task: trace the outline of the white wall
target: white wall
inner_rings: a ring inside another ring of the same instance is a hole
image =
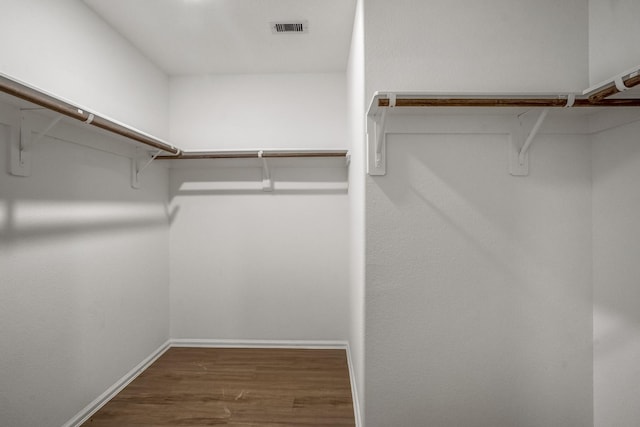
[[[365,261],[364,257],[365,247],[365,150],[365,101],[364,36],[364,2],[361,0],[356,3],[356,9],[349,61],[347,72],[348,90],[349,144],[350,142],[351,160],[349,171],[350,248],[350,306],[349,310],[351,321],[349,339],[354,373],[357,381],[351,385],[356,388],[360,409],[360,415],[364,414],[364,313]]]
[[[168,339],[169,323],[168,221],[167,216],[168,172],[153,165],[146,171],[142,191],[133,191],[130,186],[130,162],[127,158],[45,137],[33,150],[32,177],[21,178],[8,175],[7,128],[0,126],[0,269],[2,273],[0,299],[0,424],[14,426],[47,426],[63,424]],[[99,18],[79,0],[5,0],[0,15],[0,72],[8,75],[160,137],[168,137],[168,78]],[[122,143],[80,128],[60,124],[50,133],[97,146],[106,151],[131,152]],[[2,123],[13,123],[16,110],[2,107]]]
[[[507,135],[396,135],[389,138],[387,176],[370,179],[367,190],[366,390],[367,426],[455,425],[460,426],[520,425],[525,426],[591,426],[592,413],[591,368],[591,319],[590,150],[585,136],[539,136],[531,153],[531,175],[523,179],[510,176],[506,170]]]
[[[634,183],[637,179],[640,156],[637,143],[638,122],[596,134],[593,138],[593,277],[594,299],[593,323],[594,327],[594,426],[635,426],[640,415],[636,402],[640,396],[638,360],[640,353],[637,274],[638,230],[636,219],[640,206]],[[636,42],[640,33],[637,23],[640,18],[640,3],[632,0],[591,0],[589,4],[590,22],[589,32],[590,62],[590,79],[593,85],[640,64],[640,50]]]
[[[175,338],[261,340],[347,340],[349,332],[349,262],[348,203],[346,192],[346,168],[342,165],[310,164],[302,168],[298,159],[294,164],[270,160],[275,189],[272,193],[261,191],[262,171],[258,161],[238,162],[221,160],[189,164],[171,171],[171,208],[174,213],[171,229],[171,336]]]
[[[518,178],[508,176],[506,135],[425,135],[390,136],[386,177],[367,178],[366,209],[366,288],[365,385],[367,426],[460,425],[584,426],[592,423],[591,277],[590,156],[588,140],[583,137],[541,137],[535,142],[530,177]],[[376,90],[424,90],[444,92],[547,91],[580,91],[588,84],[587,1],[566,1],[398,1],[369,0],[365,5],[366,86],[368,97]]]
[[[177,338],[303,340],[347,340],[349,336],[349,209],[346,187],[345,161],[275,160],[269,161],[275,188],[273,193],[262,192],[262,164],[256,160],[241,162],[228,160],[197,162],[180,165],[171,171],[171,207],[175,214],[171,227],[171,336]],[[234,75],[171,78],[171,135],[176,143],[188,148],[347,148],[345,74],[294,74],[290,75]]]
[[[128,158],[46,137],[32,148],[32,176],[17,177],[7,174],[9,127],[3,124],[0,128],[0,289],[0,424],[4,426],[44,427],[62,425],[166,341],[169,328],[167,170],[153,165],[145,171],[143,189],[136,191],[130,187],[130,162]],[[119,145],[115,141],[66,124],[59,124],[51,134],[71,137],[78,142],[99,143],[107,150]],[[11,123],[3,113],[0,123]],[[0,111],[13,111],[16,116],[18,111],[2,107]]]
[[[610,78],[631,68],[640,65],[640,47],[637,42],[640,32],[640,27],[638,23],[640,19],[640,2],[633,0],[589,0],[589,57],[590,83],[595,84]]]
[[[171,106],[171,140],[181,147],[187,149],[295,148],[345,148],[347,139],[346,98],[346,80],[344,72],[321,74],[277,74],[217,75],[172,77],[170,82]]]
[[[474,92],[581,91],[588,86],[588,17],[587,0],[515,0],[488,0],[480,1],[458,0],[400,0],[391,2],[382,0],[367,0],[365,5],[367,74],[367,91],[369,98],[374,90],[470,91]]]
[[[593,139],[593,265],[594,299],[594,402],[595,426],[635,426],[640,418],[640,410],[637,404],[640,398],[640,312],[638,304],[640,293],[637,279],[640,274],[638,259],[640,232],[637,219],[640,211],[640,200],[636,184],[640,178],[640,148],[637,135],[640,131],[640,122],[596,134]]]
[[[79,0],[3,0],[0,18],[0,72],[4,73],[45,90],[68,99],[89,109],[118,120],[162,138],[168,138],[168,79],[164,74]]]

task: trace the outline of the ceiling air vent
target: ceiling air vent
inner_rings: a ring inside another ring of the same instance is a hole
[[[287,21],[285,22],[270,22],[271,29],[273,34],[298,33],[308,33],[308,21]]]

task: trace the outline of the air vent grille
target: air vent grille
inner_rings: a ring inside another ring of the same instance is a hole
[[[286,22],[270,22],[272,33],[276,34],[291,33],[308,33],[308,21],[288,21]]]

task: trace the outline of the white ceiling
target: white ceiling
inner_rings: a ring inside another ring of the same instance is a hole
[[[355,0],[82,0],[91,8],[151,60],[169,75],[178,75],[220,73],[283,73],[344,71],[347,65],[355,8]],[[310,32],[303,34],[272,34],[269,23],[275,21],[287,21],[292,20],[308,20]]]

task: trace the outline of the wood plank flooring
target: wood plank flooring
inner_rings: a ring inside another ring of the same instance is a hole
[[[348,368],[345,350],[195,348],[171,348],[130,384],[88,420],[83,426],[99,427],[110,426],[271,426],[355,426]]]

